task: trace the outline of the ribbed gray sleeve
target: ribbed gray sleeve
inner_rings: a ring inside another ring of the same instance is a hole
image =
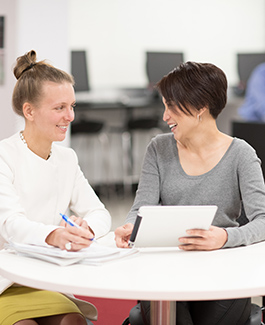
[[[172,134],[163,134],[154,138],[148,146],[144,160],[139,184],[134,203],[127,217],[126,222],[134,223],[139,207],[145,205],[217,205],[218,209],[212,225],[225,228],[228,234],[228,240],[224,247],[233,247],[242,245],[246,245],[265,240],[265,187],[260,162],[253,148],[243,140],[234,138],[229,148],[223,157],[213,169],[203,175],[195,176],[187,175],[182,168],[179,160],[176,142]],[[237,219],[240,215],[242,201],[245,209],[246,215],[250,222],[246,226],[238,227]]]

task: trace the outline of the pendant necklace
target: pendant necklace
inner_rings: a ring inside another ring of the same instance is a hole
[[[23,143],[28,147],[28,145],[24,137],[23,132],[22,130],[20,133],[20,137]],[[53,150],[50,150],[50,154],[48,156],[46,160],[47,160],[51,157],[52,151]]]

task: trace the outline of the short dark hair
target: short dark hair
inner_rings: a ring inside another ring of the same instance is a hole
[[[208,108],[211,115],[215,120],[225,106],[227,101],[227,80],[226,76],[222,70],[214,65],[209,63],[198,63],[189,61],[181,64],[158,82],[156,86],[159,92],[164,98],[167,104],[170,108],[177,107],[186,114],[192,115],[190,108],[193,108],[198,111],[204,107]]]

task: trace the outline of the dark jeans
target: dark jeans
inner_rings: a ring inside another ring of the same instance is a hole
[[[249,317],[251,308],[251,301],[250,297],[245,299],[227,300],[205,301],[183,302],[177,302],[177,325],[244,325],[247,321]],[[137,306],[133,308],[130,314],[130,325],[150,325],[150,301],[142,301]]]

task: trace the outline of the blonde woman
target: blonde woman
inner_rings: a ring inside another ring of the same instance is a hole
[[[14,242],[41,245],[50,245],[71,251],[77,251],[83,248],[90,246],[92,238],[102,236],[110,230],[111,220],[110,215],[85,178],[79,167],[76,155],[73,150],[53,143],[64,140],[74,116],[75,96],[73,87],[74,83],[72,76],[43,61],[37,62],[36,53],[32,50],[17,59],[14,74],[17,80],[13,93],[13,110],[25,119],[25,129],[0,142],[0,247],[11,238]],[[0,324],[33,325],[37,324],[54,325],[87,324],[85,317],[96,320],[97,312],[93,305],[87,305],[88,314],[84,315],[78,307],[78,303],[59,293],[32,289],[14,284],[0,277]],[[81,228],[72,227],[63,222],[59,213],[65,213],[69,209],[75,214],[71,217]]]

